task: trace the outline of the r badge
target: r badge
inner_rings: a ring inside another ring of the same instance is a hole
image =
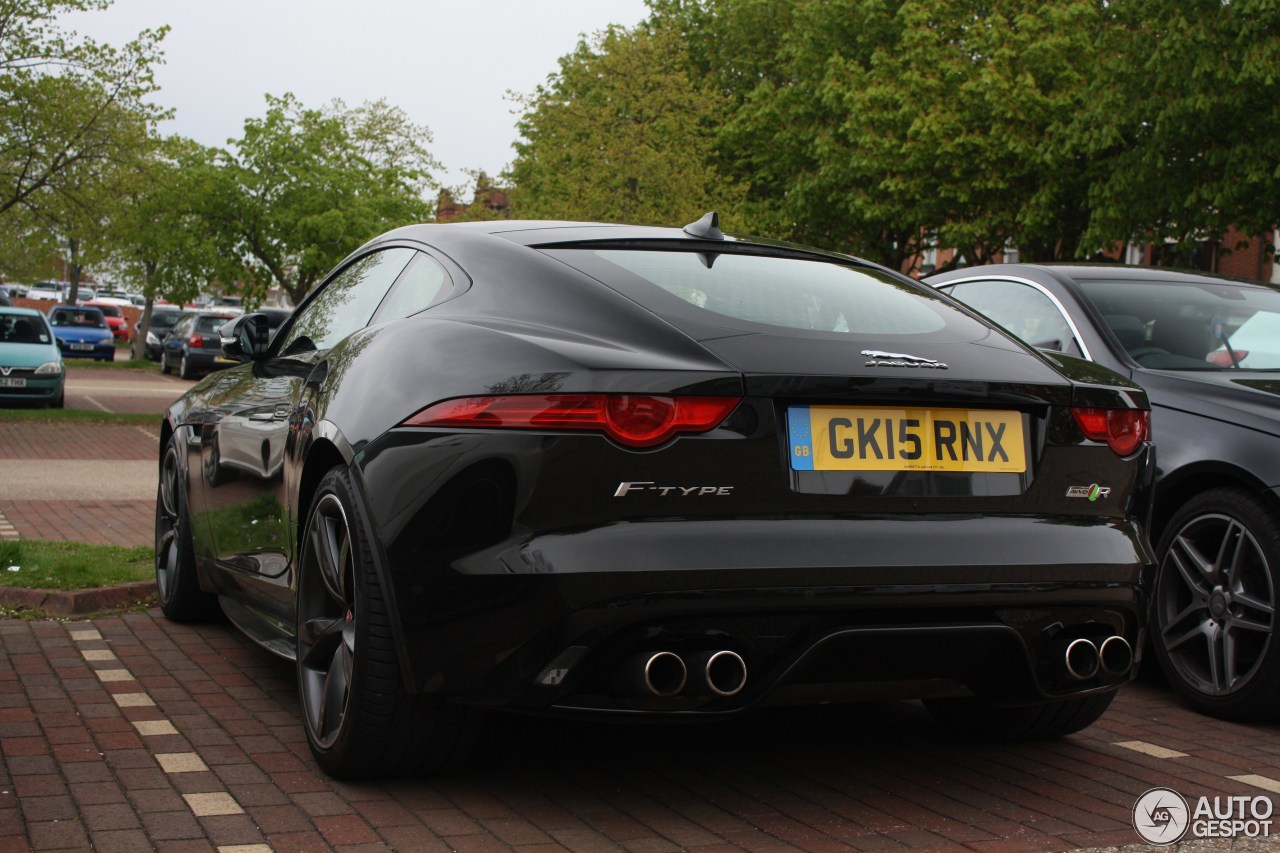
[[[1110,496],[1112,488],[1100,486],[1096,484],[1088,486],[1079,486],[1069,487],[1066,493],[1066,497],[1071,498],[1085,498],[1092,502],[1096,501],[1100,498],[1106,498]]]

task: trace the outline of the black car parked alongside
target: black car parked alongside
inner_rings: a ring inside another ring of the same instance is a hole
[[[1280,289],[1217,276],[1111,265],[1021,265],[966,268],[932,277],[928,282],[965,302],[1031,343],[1081,356],[1128,375],[1149,393],[1158,464],[1151,534],[1160,563],[1150,612],[1154,651],[1166,676],[1194,708],[1218,716],[1243,720],[1280,717],[1280,643],[1275,639],[1277,592],[1280,587]]]
[[[1132,673],[1146,609],[1142,589],[1153,562],[1140,520],[1152,474],[1147,396],[1124,377],[1075,360],[1055,364],[924,285],[848,256],[722,235],[712,215],[682,229],[516,221],[403,227],[360,247],[315,289],[273,337],[263,316],[249,314],[222,328],[224,353],[243,363],[204,379],[169,409],[162,426],[157,524],[157,581],[163,611],[173,619],[197,619],[218,604],[247,636],[296,663],[306,735],[319,764],[335,776],[438,770],[461,761],[483,708],[603,718],[715,720],[768,704],[920,697],[944,724],[992,737],[1055,737],[1090,725]]]
[[[223,357],[218,331],[224,324],[240,315],[206,311],[188,311],[179,317],[166,337],[162,341],[160,359],[161,372],[167,374],[176,369],[182,378],[187,379],[235,364],[232,360]]]
[[[173,328],[180,317],[185,313],[183,309],[177,306],[162,305],[153,307],[150,322],[150,327],[144,345],[144,357],[149,360],[156,361],[160,359],[164,339]],[[139,319],[133,330],[135,341],[141,332],[141,320]]]

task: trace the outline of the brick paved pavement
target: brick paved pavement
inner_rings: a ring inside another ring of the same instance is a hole
[[[958,742],[942,734],[917,707],[904,704],[766,713],[726,726],[688,728],[611,727],[494,716],[474,767],[452,777],[343,784],[322,775],[305,748],[291,666],[249,645],[226,623],[192,627],[171,624],[152,611],[75,623],[0,621],[0,853],[18,850],[234,850],[613,851],[838,851],[920,849],[993,853],[1134,844],[1129,812],[1138,796],[1154,786],[1170,786],[1189,796],[1262,794],[1235,775],[1280,779],[1280,739],[1275,726],[1245,726],[1210,720],[1173,706],[1162,689],[1144,683],[1127,690],[1103,721],[1081,734],[1050,744],[984,745]],[[1159,758],[1137,751],[1134,742],[1175,750],[1181,757]]]
[[[0,516],[7,520],[19,538],[27,539],[76,541],[92,544],[138,547],[150,545],[154,542],[154,500],[140,501],[68,501],[0,500]]]
[[[22,500],[4,492],[4,461],[11,460],[30,466],[40,461],[93,460],[100,467],[106,462],[131,475],[129,479],[154,483],[160,415],[165,406],[193,383],[142,371],[86,368],[72,363],[68,368],[68,407],[117,412],[156,412],[155,424],[136,424],[0,422],[0,537],[80,541],[95,544],[147,545],[153,542],[154,500],[150,495],[151,486],[131,489],[124,499],[111,491],[110,482],[94,484],[105,499],[78,500],[28,494]],[[59,477],[60,497],[74,499],[74,475]],[[136,461],[138,470],[128,465]]]
[[[914,704],[774,712],[724,726],[704,728],[620,728],[494,716],[474,767],[453,777],[349,784],[325,778],[306,751],[291,667],[251,646],[225,623],[194,627],[172,625],[153,611],[72,623],[0,620],[0,853],[21,850],[285,851],[292,850],[634,851],[832,851],[920,849],[997,853],[1135,844],[1129,815],[1138,794],[1167,785],[1190,797],[1280,791],[1280,729],[1276,726],[1242,726],[1200,717],[1178,707],[1163,688],[1143,683],[1127,689],[1102,721],[1079,735],[1049,744],[991,746],[958,742],[943,735]],[[0,535],[150,544],[153,501],[6,501],[0,476]],[[110,459],[154,467],[157,427],[0,424],[0,470],[4,459]],[[125,411],[155,411],[189,384],[152,375],[71,369],[96,387],[71,390],[68,404]],[[1217,842],[1240,851],[1262,849],[1250,842]]]

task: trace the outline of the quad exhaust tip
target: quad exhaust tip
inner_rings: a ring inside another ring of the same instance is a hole
[[[1099,648],[1090,640],[1082,638],[1074,640],[1067,644],[1063,657],[1066,672],[1073,680],[1086,680],[1092,678],[1098,673],[1100,666],[1100,659]]]
[[[747,667],[742,657],[729,649],[694,653],[685,657],[669,651],[645,652],[632,655],[625,659],[615,681],[616,690],[626,695],[671,698],[686,692],[691,695],[734,696],[743,690],[747,681]]]
[[[1062,661],[1067,675],[1073,680],[1082,681],[1090,679],[1102,672],[1111,676],[1124,676],[1130,672],[1134,664],[1134,654],[1131,644],[1121,635],[1113,635],[1098,643],[1086,638],[1073,639],[1064,646]]]
[[[744,659],[735,652],[728,650],[710,651],[691,656],[690,668],[696,673],[700,673],[705,687],[705,693],[721,697],[734,696],[743,690],[747,681],[747,669]]]
[[[687,682],[688,672],[684,661],[677,655],[671,652],[663,651],[651,654],[643,664],[643,679],[645,688],[651,695],[665,698],[675,696],[682,692]]]
[[[1099,648],[1099,657],[1102,670],[1111,675],[1126,675],[1131,669],[1134,662],[1134,652],[1128,641],[1119,635],[1109,637],[1103,641]]]

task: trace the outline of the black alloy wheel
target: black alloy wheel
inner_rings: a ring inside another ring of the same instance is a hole
[[[176,433],[169,439],[162,461],[156,503],[155,530],[155,560],[157,593],[162,611],[171,620],[181,622],[199,621],[214,614],[217,606],[215,595],[200,590],[179,457],[179,440]]]
[[[357,502],[351,475],[337,467],[323,477],[313,501],[303,538],[297,602],[297,673],[305,730],[315,759],[329,774],[342,778],[438,771],[458,766],[465,758],[475,729],[472,717],[431,697],[410,696],[404,691],[388,610],[375,569],[367,523]]]
[[[1240,489],[1224,488],[1208,491],[1192,499],[1170,520],[1158,550],[1161,558],[1152,605],[1151,623],[1156,656],[1167,679],[1193,708],[1214,716],[1242,720],[1275,718],[1280,711],[1280,653],[1274,640],[1277,574],[1280,563],[1280,521],[1274,509]]]

